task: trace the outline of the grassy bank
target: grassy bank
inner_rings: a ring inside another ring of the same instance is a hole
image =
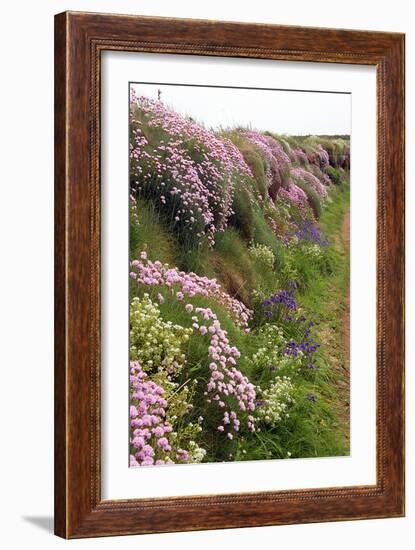
[[[214,132],[178,115],[159,102],[132,99],[130,251],[131,261],[130,363],[131,373],[131,466],[189,462],[348,455],[348,367],[342,343],[342,314],[345,310],[349,275],[349,254],[342,238],[342,224],[349,205],[347,138],[279,136],[242,129]]]
[[[323,398],[330,406],[334,413],[338,427],[345,449],[349,449],[350,431],[349,411],[350,399],[349,359],[344,340],[348,335],[348,329],[346,325],[349,321],[347,298],[350,280],[350,253],[349,248],[342,235],[342,227],[350,207],[350,189],[346,183],[337,193],[331,195],[330,202],[325,209],[320,221],[321,226],[334,246],[332,250],[335,268],[332,277],[314,277],[306,292],[301,296],[301,301],[306,309],[313,312],[317,323],[316,331],[326,355],[325,360],[329,383],[322,391]]]

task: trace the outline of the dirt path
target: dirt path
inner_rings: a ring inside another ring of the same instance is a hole
[[[346,441],[350,442],[350,284],[348,284],[346,300],[341,310],[341,343],[343,360],[338,365],[338,371],[337,386],[340,398],[339,403],[339,419],[341,428]],[[343,243],[337,242],[336,245],[341,253],[348,253],[350,249],[350,210],[345,215],[343,219],[340,236]]]
[[[347,364],[347,370],[349,370],[350,356],[350,284],[347,290],[347,298],[345,306],[342,316],[342,341],[344,353]],[[342,239],[347,250],[350,250],[350,211],[348,211],[345,216],[343,220],[341,231]]]

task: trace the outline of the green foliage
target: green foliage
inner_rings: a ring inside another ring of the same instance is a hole
[[[277,262],[280,255],[281,243],[280,241],[268,223],[265,217],[264,212],[261,208],[257,206],[253,210],[253,241],[258,244],[264,245],[270,248],[277,260]]]
[[[327,170],[327,173],[331,180],[335,185],[341,185],[342,183],[342,179],[341,174],[338,169],[335,168],[331,166],[329,166]]]
[[[137,205],[131,207],[134,215],[130,215],[130,258],[136,259],[142,250],[147,250],[152,258],[156,258],[163,263],[175,264],[177,256],[177,244],[163,223],[157,211],[152,203],[142,200],[138,200]]]
[[[201,276],[207,276],[211,278],[215,277],[215,271],[212,262],[212,251],[205,242],[202,246],[185,247],[182,243],[178,243],[177,248],[177,261],[176,265],[182,270],[188,272],[193,272]]]
[[[252,204],[253,200],[252,195],[248,189],[238,182],[235,189],[232,208],[234,213],[232,215],[229,220],[228,225],[235,227],[246,241],[252,241],[254,229],[253,209]]]
[[[252,244],[249,249],[250,252],[255,261],[269,268],[273,269],[275,262],[275,257],[271,249],[265,245],[257,244]]]
[[[247,243],[243,240],[240,234],[234,229],[229,228],[222,233],[218,234],[212,258],[218,279],[232,296],[234,296],[246,303],[249,304],[252,291],[256,284],[256,275],[253,258],[250,255]]]
[[[296,179],[296,185],[302,189],[306,193],[309,204],[312,210],[314,215],[317,220],[320,218],[322,210],[321,200],[316,191],[305,181],[301,179]]]

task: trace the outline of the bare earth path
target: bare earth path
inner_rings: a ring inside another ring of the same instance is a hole
[[[329,306],[336,314],[338,321],[335,326],[337,327],[337,345],[338,353],[332,357],[331,365],[336,374],[336,378],[335,385],[337,390],[336,407],[338,411],[338,416],[339,426],[347,445],[349,445],[350,439],[350,286],[348,280],[345,292],[346,292],[345,301],[342,296],[334,294]],[[335,241],[336,250],[343,256],[349,253],[350,247],[350,211],[347,211],[343,218],[340,232]],[[331,332],[328,342],[333,342],[333,346],[336,346],[336,336]]]
[[[342,431],[346,440],[350,441],[350,282],[347,286],[347,293],[346,300],[342,309],[341,316],[341,343],[343,359],[341,366],[337,383],[340,395],[347,395],[346,399],[341,399],[339,405],[339,411],[340,415],[339,419]],[[342,247],[345,254],[350,251],[350,210],[345,215],[342,223],[341,232],[341,238],[343,242],[343,247],[338,246],[341,251]]]
[[[322,345],[330,351],[330,367],[334,375],[331,387],[335,391],[326,395],[326,399],[331,403],[337,419],[339,431],[342,435],[345,446],[349,448],[350,442],[350,296],[349,273],[350,227],[350,213],[348,210],[343,216],[340,228],[334,237],[334,246],[343,259],[342,268],[328,284],[320,298],[325,300],[324,312],[319,327],[319,335]]]
[[[347,295],[346,306],[342,316],[342,341],[345,358],[349,365],[350,359],[350,284],[347,290]],[[345,216],[343,220],[341,233],[342,239],[346,248],[350,251],[350,211],[348,211]]]

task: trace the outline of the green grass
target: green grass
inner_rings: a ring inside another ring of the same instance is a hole
[[[350,263],[349,252],[341,237],[341,229],[344,218],[349,208],[350,200],[350,192],[348,186],[330,194],[330,203],[324,210],[319,223],[331,242],[330,252],[333,269],[332,276],[315,276],[308,280],[308,284],[300,298],[301,303],[305,310],[312,311],[317,324],[315,330],[317,339],[322,343],[322,361],[327,372],[327,384],[321,388],[321,394],[325,402],[330,406],[336,417],[342,416],[342,426],[337,432],[341,431],[344,448],[348,450],[348,433],[349,425],[347,416],[349,403],[349,392],[344,390],[348,384],[348,376],[344,369],[346,362],[341,339],[342,323],[342,316],[345,306],[345,301],[350,279]]]
[[[254,215],[252,203],[253,202],[252,193],[240,182],[236,183],[232,208],[234,212],[230,218],[228,224],[229,225],[237,229],[245,240],[249,242],[253,239],[254,233]]]
[[[258,432],[254,438],[246,437],[240,444],[237,457],[242,460],[244,456],[260,459],[269,458],[286,458],[288,453],[293,457],[334,456],[349,454],[348,416],[349,394],[345,389],[347,382],[347,375],[340,387],[338,383],[342,372],[341,368],[345,363],[341,341],[341,316],[345,303],[345,298],[349,281],[349,253],[340,237],[343,220],[349,206],[349,189],[332,191],[329,205],[323,211],[320,223],[331,244],[326,251],[327,257],[323,263],[311,262],[299,256],[295,259],[301,282],[298,299],[304,313],[312,312],[312,317],[316,324],[312,332],[316,341],[322,344],[317,356],[320,369],[308,377],[300,376],[295,379],[296,389],[296,404],[290,409],[290,418],[280,423],[276,429]],[[317,397],[315,402],[308,399],[309,394]]]
[[[337,341],[339,337],[339,311],[344,307],[345,297],[349,283],[350,260],[348,251],[341,238],[341,227],[345,216],[349,208],[350,192],[348,188],[331,193],[330,204],[326,207],[320,220],[320,224],[331,244],[329,252],[332,265],[333,274],[329,276],[320,275],[316,272],[308,278],[308,283],[301,295],[301,302],[305,309],[313,311],[318,321],[322,323],[337,335]]]
[[[341,174],[339,170],[331,166],[329,166],[327,170],[327,173],[330,178],[335,185],[341,185],[343,182]]]
[[[314,215],[317,220],[320,218],[322,212],[322,208],[320,199],[316,191],[306,182],[300,179],[296,179],[296,185],[302,189],[306,193],[309,204],[312,210]]]
[[[247,243],[242,238],[238,231],[229,227],[225,232],[217,234],[215,248],[212,254],[212,260],[216,274],[218,279],[231,295],[239,299],[245,303],[249,304],[252,291],[256,285],[256,276],[254,263],[249,252]]]
[[[281,240],[276,235],[265,218],[263,210],[257,206],[253,211],[253,222],[254,226],[253,237],[253,242],[264,245],[271,249],[277,261],[277,267],[281,264],[282,246]]]
[[[339,426],[333,409],[324,397],[324,390],[330,391],[331,384],[317,379],[314,383],[304,381],[297,383],[294,406],[290,410],[290,417],[279,424],[276,428],[258,431],[253,437],[246,437],[240,443],[238,451],[238,459],[243,459],[247,454],[251,459],[300,458],[335,456],[341,456],[349,453],[342,440],[339,436]],[[315,403],[307,398],[312,395],[316,397]],[[245,455],[241,453],[243,449],[247,451]]]
[[[138,258],[140,252],[146,250],[150,259],[157,260],[170,265],[175,265],[177,258],[177,245],[171,234],[153,205],[150,201],[139,200],[137,204],[138,226],[134,221],[133,216],[130,216],[130,255],[131,259]]]

